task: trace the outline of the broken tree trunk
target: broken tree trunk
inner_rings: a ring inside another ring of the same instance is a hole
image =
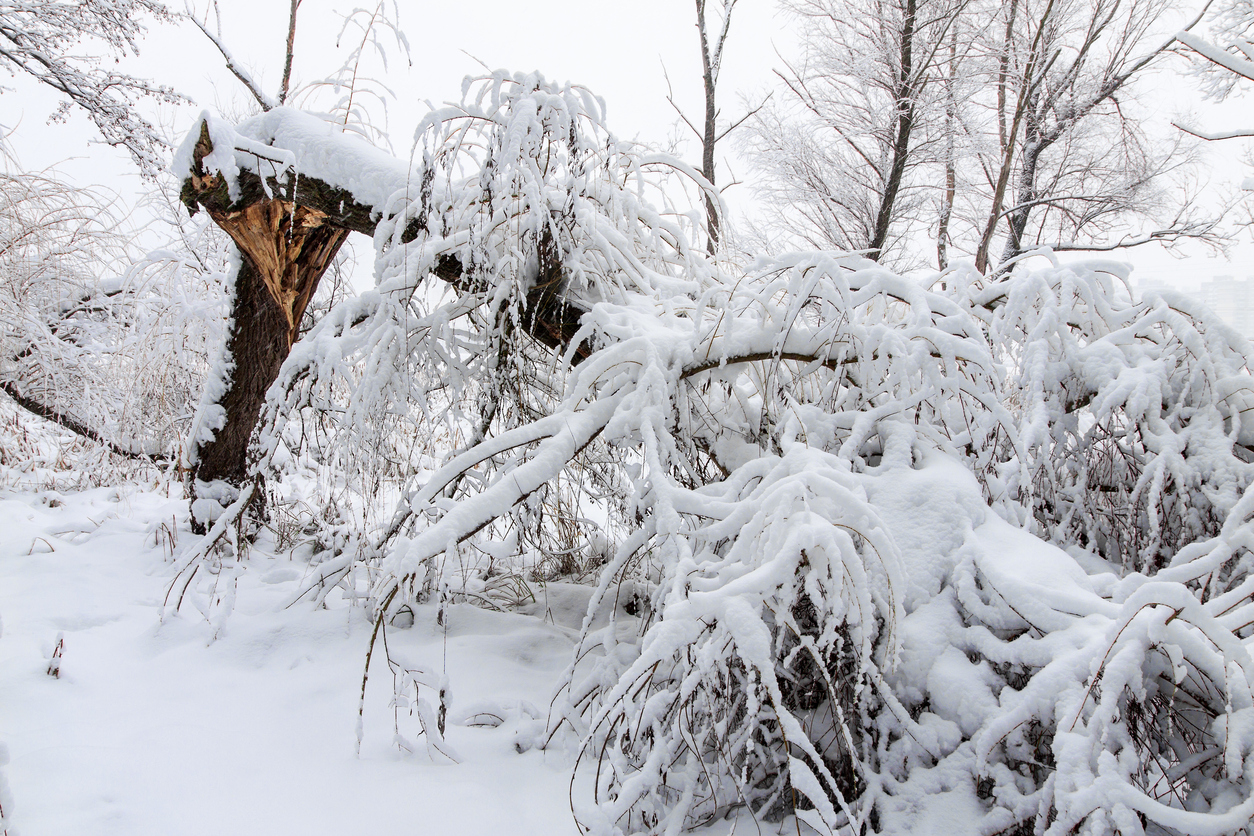
[[[241,263],[236,273],[231,327],[225,347],[224,368],[231,369],[218,404],[226,416],[209,441],[189,441],[190,481],[194,530],[203,532],[222,507],[232,501],[249,476],[248,447],[265,397],[298,335],[301,318],[323,274],[351,231],[372,235],[379,221],[377,214],[347,190],[306,175],[297,177],[288,170],[281,176],[263,177],[252,171],[240,170],[233,183],[205,166],[204,161],[214,150],[208,127],[203,124],[193,154],[192,169],[182,185],[181,199],[192,214],[202,209],[229,234],[239,249]],[[577,331],[583,311],[564,298],[560,259],[546,260],[527,297],[523,329],[541,343],[557,350],[565,349]],[[456,255],[440,257],[433,274],[462,291],[470,290],[470,281]],[[402,243],[415,240],[421,229],[415,220],[402,233]],[[586,357],[589,347],[580,345],[575,359]]]
[[[239,250],[240,262],[235,274],[230,328],[224,350],[229,376],[218,404],[224,417],[212,438],[189,451],[193,500],[192,528],[203,532],[227,499],[231,500],[248,476],[248,445],[266,394],[299,334],[300,321],[323,275],[349,234],[349,229],[329,223],[325,213],[274,193],[246,193],[237,201],[224,200],[215,191],[219,178],[202,171],[184,183],[183,198],[192,210],[203,206],[217,225],[229,234]],[[196,167],[213,148],[205,131],[196,147]],[[212,498],[212,504],[195,501]]]

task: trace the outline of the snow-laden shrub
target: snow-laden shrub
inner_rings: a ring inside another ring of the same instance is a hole
[[[1008,463],[999,465],[999,498],[1008,495],[1030,511],[1034,531],[1054,543],[1083,547],[1130,571],[1153,572],[1167,564],[1181,547],[1216,533],[1251,480],[1247,447],[1254,439],[1254,417],[1247,341],[1183,296],[1155,294],[1133,301],[1122,281],[1126,267],[1118,264],[1073,270],[1056,265],[1044,270],[1020,270],[1012,280],[987,288],[965,287],[973,312],[987,323],[989,343],[1009,370],[1003,400],[1016,416],[1019,443]]]
[[[171,246],[134,260],[125,217],[120,217],[110,196],[75,186],[47,175],[11,169],[6,160],[0,168],[0,385],[5,399],[23,409],[0,445],[0,464],[31,464],[18,479],[27,484],[41,483],[29,475],[33,467],[44,471],[42,485],[117,483],[125,465],[82,437],[48,446],[29,442],[28,435],[51,439],[70,433],[37,428],[31,413],[54,421],[129,457],[174,457],[188,429],[187,418],[203,384],[209,349],[219,338],[221,270],[217,269],[212,235],[203,223],[174,223]]]
[[[575,780],[591,784],[590,806],[576,806],[576,817],[587,828],[607,831],[616,825],[647,831],[704,824],[743,804],[773,820],[794,809],[796,790],[815,802],[812,820],[818,825],[852,819],[865,785],[862,764],[866,751],[875,748],[871,719],[883,707],[881,670],[895,666],[904,570],[891,537],[869,506],[846,461],[794,443],[783,457],[763,457],[743,467],[724,482],[691,493],[688,503],[701,521],[684,532],[676,567],[662,571],[652,604],[660,619],[623,661],[615,621],[584,638],[580,655],[599,644],[607,661],[566,696],[565,716],[588,717]],[[614,579],[648,557],[624,549],[605,576]],[[644,528],[655,551],[669,546],[648,523]],[[616,592],[602,584],[599,600]]]
[[[608,626],[586,634],[578,658],[600,649],[600,662],[573,676],[554,716],[582,733],[580,767],[592,774],[594,809],[577,809],[578,819],[595,831],[657,832],[704,823],[739,805],[772,819],[794,811],[822,830],[867,822],[874,805],[865,803],[879,748],[890,736],[882,714],[902,710],[883,677],[897,665],[907,577],[891,532],[868,501],[864,474],[891,464],[909,469],[918,450],[939,447],[958,457],[971,447],[978,416],[998,413],[994,367],[974,321],[955,303],[857,258],[803,257],[756,265],[756,275],[718,301],[721,320],[715,329],[690,329],[675,382],[649,399],[651,416],[635,397],[606,431],[640,447],[647,469],[636,481],[635,503],[643,520],[605,572],[589,610],[609,612]],[[622,644],[610,604],[632,577],[652,583],[649,626],[638,647]],[[697,482],[685,461],[707,454],[726,478]]]

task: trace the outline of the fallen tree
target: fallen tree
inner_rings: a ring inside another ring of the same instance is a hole
[[[1117,264],[1023,264],[994,283],[962,264],[924,284],[843,253],[801,253],[734,266],[711,261],[699,244],[702,215],[667,206],[663,177],[696,173],[609,136],[599,102],[579,89],[503,73],[470,88],[465,102],[433,113],[420,130],[413,170],[298,113],[277,110],[235,129],[207,118],[184,147],[191,199],[235,224],[245,261],[266,261],[302,217],[320,226],[373,225],[376,287],[336,306],[295,343],[288,340],[301,285],[254,280],[248,292],[274,306],[273,338],[287,352],[259,407],[242,484],[211,529],[222,535],[265,477],[295,466],[303,415],[318,412],[328,430],[309,452],[346,470],[369,456],[395,457],[404,484],[384,525],[359,531],[331,513],[312,523],[329,546],[316,552],[306,593],[317,602],[338,594],[371,607],[375,636],[412,622],[413,608],[461,599],[491,603],[507,563],[516,579],[562,557],[585,555],[597,578],[576,653],[558,685],[550,718],[519,735],[518,745],[573,745],[578,754],[572,806],[585,833],[672,833],[740,812],[773,821],[792,815],[822,833],[908,833],[928,825],[956,833],[1241,833],[1254,809],[1254,580],[1253,393],[1248,343],[1184,297],[1132,298]],[[214,557],[206,539],[186,560],[172,605],[189,597],[214,618],[226,607],[237,558]],[[224,363],[197,436],[204,450],[230,418],[220,406],[237,373]],[[440,750],[446,695],[439,689],[440,710],[416,699],[429,743]]]

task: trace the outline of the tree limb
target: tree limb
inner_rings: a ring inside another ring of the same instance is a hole
[[[302,0],[291,0],[290,19],[286,45],[284,68],[278,100],[279,105],[285,104],[289,92],[292,66],[294,55],[294,43],[298,10]]]
[[[1237,138],[1247,138],[1254,137],[1254,128],[1248,129],[1237,129],[1228,131],[1212,132],[1206,132],[1183,125],[1177,122],[1172,122],[1172,125],[1183,132],[1207,141],[1220,141]]]
[[[1207,240],[1214,244],[1216,236],[1211,235],[1218,224],[1217,220],[1183,227],[1170,227],[1153,231],[1137,236],[1126,236],[1118,241],[1106,244],[1070,242],[1057,242],[1048,246],[1056,252],[1105,252],[1136,247],[1151,243],[1169,243],[1187,238]]]
[[[218,50],[224,59],[226,68],[241,82],[255,99],[264,111],[269,111],[278,104],[258,88],[255,82],[247,71],[235,63],[234,59],[219,37],[210,32],[200,21],[193,16],[189,15],[193,23]]]
[[[132,450],[106,438],[99,432],[66,414],[23,393],[13,381],[0,381],[0,390],[6,394],[19,406],[34,415],[58,425],[78,435],[105,447],[114,454],[136,460],[148,461],[156,463],[169,463],[176,458],[164,453],[149,453]]]
[[[238,200],[231,199],[226,178],[205,170],[202,160],[214,150],[207,126],[202,125],[201,134],[194,151],[193,173],[181,184],[180,199],[192,214],[204,208],[219,226],[241,216],[248,207],[272,201],[281,201],[293,208],[304,207],[322,215],[322,224],[372,236],[381,219],[372,207],[360,202],[352,192],[306,174],[296,177],[290,170],[281,176],[262,176],[243,168],[237,176]],[[527,294],[523,326],[526,333],[553,350],[564,351],[580,329],[580,321],[586,310],[579,302],[566,296],[564,276],[560,256],[541,260],[541,269]],[[460,291],[471,291],[470,279],[459,257],[453,253],[442,253],[436,260],[433,274]],[[411,243],[424,232],[423,223],[415,217],[407,223],[400,236],[401,243]],[[582,344],[575,351],[576,362],[591,354],[590,346]]]

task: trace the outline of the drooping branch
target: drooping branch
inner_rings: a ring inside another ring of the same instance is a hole
[[[110,433],[88,423],[80,416],[76,417],[70,410],[54,405],[55,398],[48,398],[47,387],[28,385],[29,378],[18,371],[27,361],[41,355],[41,346],[32,342],[6,359],[13,370],[0,380],[0,391],[9,396],[16,405],[35,416],[53,423],[122,457],[156,463],[171,463],[178,457],[162,451],[144,449],[145,445],[136,439],[136,446],[111,439]],[[77,317],[109,316],[111,302],[124,294],[124,289],[114,288],[109,290],[90,291],[64,300],[43,324],[47,333],[68,344],[77,344],[79,339],[72,324]]]
[[[0,70],[23,74],[54,91],[62,103],[53,118],[61,119],[72,105],[82,109],[94,123],[105,143],[127,151],[145,177],[154,178],[164,167],[168,143],[157,128],[141,115],[136,105],[142,98],[177,105],[188,100],[172,88],[110,69],[125,56],[138,54],[138,46],[146,30],[145,18],[162,22],[174,20],[170,12],[158,0],[118,0],[107,3],[81,2],[3,3],[0,7]],[[95,55],[82,55],[87,44]]]

